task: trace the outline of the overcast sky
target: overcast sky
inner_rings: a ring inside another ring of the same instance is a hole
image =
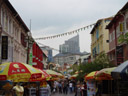
[[[55,35],[58,34],[63,33],[77,29],[84,26],[89,25],[96,22],[99,19],[106,18],[115,15],[127,2],[127,0],[9,0],[13,6],[19,14],[29,29],[30,27],[30,18],[31,20],[31,29],[32,35],[34,38],[38,37],[42,37]],[[90,28],[83,31],[79,32],[80,38],[80,48],[81,52],[85,51],[90,52],[91,36],[90,34],[91,28]],[[57,49],[59,49],[59,45],[64,43],[64,41],[76,35],[75,33],[74,35],[66,36],[54,39],[46,40],[40,40],[36,41],[39,42],[43,44],[51,47]],[[59,52],[55,51],[54,50],[54,55]]]

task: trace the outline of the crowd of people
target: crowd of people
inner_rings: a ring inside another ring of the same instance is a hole
[[[87,94],[87,87],[85,82],[83,83],[77,82],[74,80],[70,80],[64,79],[66,80],[55,81],[51,83],[53,84],[50,84],[51,91],[54,95],[55,93],[66,94],[70,94],[75,93],[75,96],[86,96]]]
[[[53,94],[66,94],[64,95],[71,94],[75,94],[75,96],[85,96],[87,95],[87,91],[86,91],[87,89],[85,81],[84,83],[77,82],[74,80],[62,79],[64,80],[52,81],[47,81],[45,85],[46,86],[41,86],[44,82],[37,84],[33,82],[34,83],[14,83],[11,89],[7,90],[5,90],[4,95],[7,96],[31,96],[30,91],[30,89],[35,89],[36,92],[31,94],[36,94],[32,96],[44,96],[43,94],[48,94],[46,95],[45,96],[51,96]]]

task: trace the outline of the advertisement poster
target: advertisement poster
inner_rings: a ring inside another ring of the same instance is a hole
[[[95,81],[87,81],[87,96],[95,96],[96,94],[96,88]]]

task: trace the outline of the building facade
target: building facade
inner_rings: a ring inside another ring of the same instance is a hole
[[[108,54],[111,62],[112,63],[116,65],[118,65],[126,60],[128,60],[128,45],[125,43],[120,43],[119,40],[120,35],[125,34],[128,32],[128,3],[126,3],[126,5],[121,9],[120,9],[114,17],[112,21],[111,21],[107,27],[108,30],[109,28],[109,50]]]
[[[44,66],[45,69],[48,68],[49,64],[53,62],[53,53],[52,49],[47,46],[42,46],[41,48],[44,53],[46,57],[46,60],[43,60],[44,63],[45,61]]]
[[[109,32],[106,28],[105,30],[106,26],[107,25],[108,25],[112,19],[112,17],[108,18],[101,19],[97,21],[95,26],[93,28],[90,34],[91,34],[91,59],[94,60],[98,54],[101,54],[99,53],[103,52],[107,53],[109,50],[109,43],[106,41],[109,40]]]
[[[23,21],[17,12],[13,7],[8,0],[0,0],[0,39],[1,37],[0,42],[0,51],[1,49],[0,57],[1,55],[0,59],[0,63],[9,62],[21,62],[26,63],[27,59],[27,52],[26,48],[27,46],[27,42],[25,42],[25,38],[28,36],[29,29],[28,28]]]
[[[60,54],[55,55],[54,58],[54,62],[55,64],[59,64],[61,68],[62,71],[64,68],[65,63],[66,65],[70,66],[77,62],[83,54],[82,53],[78,53],[66,54],[58,53]]]

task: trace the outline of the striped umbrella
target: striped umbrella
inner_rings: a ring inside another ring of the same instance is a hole
[[[95,79],[95,76],[98,71],[94,71],[90,73],[85,76],[85,80],[87,80],[85,81]]]

